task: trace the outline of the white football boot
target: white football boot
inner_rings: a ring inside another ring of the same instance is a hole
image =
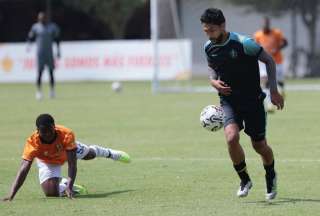
[[[36,91],[36,96],[35,94],[36,100],[38,100],[39,101],[43,99],[43,95],[41,91]]]
[[[265,195],[266,200],[268,201],[272,200],[276,197],[277,193],[277,174],[275,174],[275,175],[271,182],[267,180],[267,179],[266,177],[267,191]]]
[[[249,181],[245,184],[244,185],[241,181],[240,186],[237,192],[237,196],[240,197],[246,197],[248,195],[249,191],[250,190],[252,186],[252,182],[250,181]]]
[[[109,153],[109,158],[110,158],[115,161],[119,161],[125,163],[129,163],[131,162],[131,158],[130,158],[129,154],[125,153],[127,152],[116,150],[111,150],[110,148]]]

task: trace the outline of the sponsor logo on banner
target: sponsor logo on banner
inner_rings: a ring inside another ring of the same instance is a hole
[[[105,80],[151,80],[153,76],[154,64],[152,43],[148,40],[120,41],[109,41],[62,42],[60,46],[61,50],[61,58],[55,61],[56,71],[55,69],[56,79],[60,81]],[[37,63],[35,56],[36,48],[34,43],[32,46],[30,52],[26,51],[27,43],[10,43],[4,44],[0,47],[0,82],[32,82],[36,79]],[[191,44],[190,40],[161,40],[158,45],[159,49],[159,73],[158,77],[162,80],[187,79],[191,77]],[[44,73],[44,79],[48,79],[48,73]]]

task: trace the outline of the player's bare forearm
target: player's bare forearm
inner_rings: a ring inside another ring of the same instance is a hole
[[[32,161],[23,160],[21,164],[21,166],[18,172],[15,180],[13,184],[12,185],[11,190],[9,195],[2,200],[6,201],[10,201],[13,200],[14,196],[15,196],[19,189],[23,184],[29,172],[30,168],[32,164]]]
[[[266,65],[267,72],[269,84],[270,86],[271,102],[278,107],[276,108],[278,109],[283,109],[284,105],[284,101],[283,97],[279,94],[277,87],[276,72],[276,67],[275,63],[270,55],[268,54],[263,50],[260,54],[259,56],[259,60],[265,63]]]
[[[210,82],[211,86],[215,88],[220,94],[225,95],[230,95],[232,91],[230,87],[225,83],[218,78],[218,74],[217,73],[212,67],[209,63],[208,65],[208,69]]]
[[[69,191],[72,191],[73,185],[75,181],[77,173],[77,162],[76,153],[76,149],[72,149],[74,150],[69,150],[67,151],[68,165],[68,183],[67,188],[68,186]]]
[[[276,73],[276,66],[274,61],[270,55],[266,52],[263,50],[260,54],[258,58],[258,59],[266,64],[266,68],[267,72],[268,80],[270,87],[270,92],[278,92],[277,88]]]

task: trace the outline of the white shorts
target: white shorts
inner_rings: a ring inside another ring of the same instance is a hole
[[[39,178],[40,184],[41,184],[47,180],[51,178],[57,177],[55,178],[61,178],[61,165],[51,164],[45,163],[42,161],[38,159],[36,160],[39,170]]]
[[[284,80],[284,75],[283,64],[277,64],[276,67],[276,77],[278,82],[283,82]],[[260,78],[265,77],[267,77],[266,65],[263,62],[259,61],[258,60],[259,64]]]
[[[47,180],[54,177],[59,178],[61,178],[61,169],[62,165],[50,164],[44,162],[38,159],[36,159],[37,165],[39,169],[39,178],[40,184],[41,184]],[[89,153],[90,147],[85,144],[81,143],[78,141],[76,141],[77,149],[77,159],[81,159]]]

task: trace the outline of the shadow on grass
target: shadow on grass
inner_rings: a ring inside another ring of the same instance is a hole
[[[111,196],[129,192],[136,191],[134,190],[118,190],[120,191],[115,191],[103,193],[95,193],[89,194],[91,193],[84,195],[77,195],[76,198],[103,198]]]
[[[320,205],[320,199],[315,199],[301,198],[297,198],[281,197],[283,198],[278,198],[274,200],[270,201],[263,200],[259,201],[250,201],[246,202],[246,203],[266,205],[275,205],[288,204],[305,203],[319,203]]]

